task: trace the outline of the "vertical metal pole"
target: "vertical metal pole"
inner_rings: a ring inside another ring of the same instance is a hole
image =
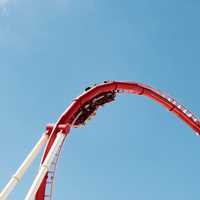
[[[48,171],[52,161],[55,155],[63,141],[66,135],[64,133],[60,132],[57,135],[55,140],[46,158],[41,166],[37,175],[31,187],[26,196],[25,200],[33,200],[35,197],[35,195],[44,177]]]
[[[24,174],[30,166],[33,161],[36,157],[42,148],[45,143],[46,143],[48,139],[48,135],[46,134],[47,133],[43,134],[39,141],[37,143],[27,157],[21,165],[17,171],[12,177],[8,183],[5,187],[0,194],[0,200],[5,200],[11,192],[15,187],[19,181],[20,181]]]

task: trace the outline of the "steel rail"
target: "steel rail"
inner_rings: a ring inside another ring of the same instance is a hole
[[[69,131],[66,131],[66,137],[69,132],[70,128],[83,126],[89,118],[94,115],[94,114],[99,107],[104,104],[113,101],[115,96],[119,93],[124,92],[145,96],[155,101],[160,104],[168,110],[176,115],[190,127],[194,130],[197,135],[200,135],[200,122],[198,118],[194,114],[179,103],[173,98],[156,89],[144,84],[135,82],[106,81],[103,83],[101,83],[88,88],[79,96],[75,98],[51,129],[49,129],[49,134],[50,136],[43,155],[41,162],[42,163],[44,162],[54,142],[57,135],[60,130],[60,126],[67,126]],[[47,183],[48,175],[47,171],[46,175],[42,181],[40,186],[35,196],[35,200],[45,200],[45,191]]]

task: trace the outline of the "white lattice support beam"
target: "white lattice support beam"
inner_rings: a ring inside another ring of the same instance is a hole
[[[60,132],[57,135],[55,140],[46,158],[41,166],[37,175],[32,185],[25,198],[25,200],[33,200],[35,197],[35,195],[41,183],[49,169],[52,161],[60,146],[64,140],[64,139],[66,135],[64,133]]]

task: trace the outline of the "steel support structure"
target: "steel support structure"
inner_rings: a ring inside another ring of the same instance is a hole
[[[32,150],[28,155],[24,161],[16,172],[11,178],[7,185],[5,187],[0,194],[0,200],[5,200],[15,187],[20,181],[23,176],[27,170],[30,166],[33,161],[37,156],[41,150],[44,144],[47,142],[48,138],[48,134],[46,133],[44,133]]]
[[[66,135],[64,133],[60,132],[57,135],[55,140],[46,158],[40,167],[39,171],[28,193],[25,199],[26,200],[33,200],[38,189],[44,177],[48,171],[52,161],[55,156],[56,153],[62,144]]]

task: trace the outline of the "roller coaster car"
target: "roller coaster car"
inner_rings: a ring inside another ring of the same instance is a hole
[[[105,92],[100,94],[96,96],[95,97],[84,104],[83,105],[74,116],[74,121],[75,121],[73,126],[77,128],[84,126],[96,113],[97,109],[102,106],[115,100],[116,94],[116,92],[114,91],[108,91],[110,92]]]

